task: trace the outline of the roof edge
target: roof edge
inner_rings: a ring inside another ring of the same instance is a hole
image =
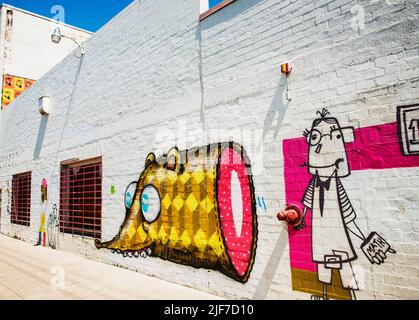
[[[35,17],[62,25],[69,28],[83,32],[91,35],[95,33],[94,32],[65,23],[37,14],[5,3],[1,3],[0,5],[0,9],[4,8],[3,7],[12,9]]]

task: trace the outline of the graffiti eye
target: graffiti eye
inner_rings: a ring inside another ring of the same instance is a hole
[[[132,207],[133,201],[137,187],[137,182],[132,182],[127,188],[125,194],[125,205],[127,209],[130,209]]]
[[[157,220],[158,216],[160,215],[161,207],[161,203],[158,191],[154,186],[149,185],[145,187],[142,193],[141,198],[141,208],[143,216],[146,222],[151,223]]]
[[[308,142],[311,146],[315,146],[315,145],[319,144],[322,138],[322,137],[321,133],[317,130],[313,129],[310,136],[308,138]]]

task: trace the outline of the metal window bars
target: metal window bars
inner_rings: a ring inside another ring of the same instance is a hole
[[[60,195],[60,217],[59,222],[60,228],[60,232],[70,234],[100,239],[101,235],[102,205],[102,163],[97,163],[84,165],[80,164],[64,165],[61,166]]]
[[[11,223],[26,226],[30,226],[30,219],[31,197],[31,172],[27,173],[19,174],[13,176],[12,181],[12,194],[11,217]]]

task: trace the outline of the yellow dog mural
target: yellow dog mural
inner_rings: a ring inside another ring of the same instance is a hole
[[[117,236],[109,242],[95,241],[96,247],[109,249],[129,257],[137,257],[147,252],[148,255],[181,264],[201,268],[217,270],[234,279],[244,283],[248,281],[254,262],[257,243],[257,221],[253,182],[249,160],[242,146],[232,142],[213,144],[203,147],[180,151],[176,147],[157,159],[153,153],[149,154],[146,160],[145,167],[137,182],[132,183],[127,189],[125,197],[127,212],[125,220]]]

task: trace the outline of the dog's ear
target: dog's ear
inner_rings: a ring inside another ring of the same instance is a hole
[[[155,161],[156,161],[156,157],[154,153],[150,153],[147,157],[145,162],[145,166],[146,168],[152,163]]]
[[[175,147],[171,149],[170,150],[167,155],[166,169],[168,170],[172,170],[173,171],[178,172],[180,168],[180,154],[178,148]]]

